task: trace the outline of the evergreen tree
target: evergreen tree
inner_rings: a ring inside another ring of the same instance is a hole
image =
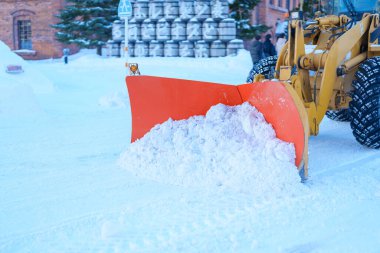
[[[267,31],[269,27],[262,25],[257,25],[251,26],[250,21],[251,13],[254,8],[261,0],[236,0],[229,4],[230,12],[231,17],[235,19],[237,23],[237,29],[238,37],[244,39],[251,39],[257,35]]]
[[[58,41],[67,44],[75,44],[82,48],[96,48],[99,55],[101,55],[101,49],[112,36],[112,22],[117,19],[117,9],[119,0],[67,0],[68,4],[57,16],[60,20],[60,22],[52,26],[57,29],[56,37]]]

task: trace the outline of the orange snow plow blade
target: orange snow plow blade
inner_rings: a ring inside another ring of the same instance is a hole
[[[307,166],[308,158],[307,153],[309,128],[307,115],[302,102],[291,86],[286,84],[271,81],[238,85],[238,86],[196,81],[179,79],[148,76],[127,76],[126,81],[130,100],[132,116],[132,142],[144,136],[153,127],[157,124],[163,123],[170,118],[174,120],[186,119],[192,116],[199,115],[205,115],[210,107],[219,103],[232,106],[241,104],[248,101],[263,114],[267,122],[271,124],[276,132],[277,138],[287,142],[294,143],[296,151],[296,156],[295,163],[303,177],[307,177]]]

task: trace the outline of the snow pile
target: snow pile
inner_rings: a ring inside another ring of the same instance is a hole
[[[178,185],[205,187],[209,189],[215,187],[241,192],[268,196],[295,190],[301,181],[294,163],[295,157],[294,145],[282,141],[276,138],[275,133],[271,125],[266,122],[262,114],[248,103],[237,106],[227,106],[220,104],[212,107],[205,116],[195,116],[186,120],[176,121],[170,120],[155,127],[141,139],[130,145],[128,149],[123,153],[119,161],[120,166],[136,175],[161,182]]]
[[[102,96],[99,100],[99,102],[98,102],[101,107],[110,108],[125,108],[128,103],[129,105],[129,99],[128,95],[124,92],[112,92],[114,93],[104,96]]]
[[[11,51],[7,45],[0,41],[0,77],[1,81],[0,83],[0,87],[5,86],[20,84],[27,85],[31,87],[34,93],[39,94],[49,93],[53,91],[54,87],[51,81],[43,75],[19,56]],[[7,65],[19,65],[23,67],[24,72],[19,74],[9,74],[5,72]]]
[[[35,97],[35,94],[43,94],[53,91],[53,84],[45,77],[36,70],[20,57],[11,51],[4,43],[0,41],[0,115],[11,115],[15,116],[36,114],[42,111]],[[10,74],[5,72],[8,65],[21,65],[24,72],[17,74]]]
[[[5,115],[10,116],[22,116],[38,114],[42,112],[42,110],[39,105],[30,87],[26,85],[20,84],[14,84],[10,85],[9,82],[6,86],[1,80],[0,85],[0,117]]]

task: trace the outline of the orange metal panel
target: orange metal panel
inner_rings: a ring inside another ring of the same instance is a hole
[[[297,167],[300,165],[303,158],[305,147],[305,138],[309,138],[305,134],[303,122],[297,105],[293,97],[282,82],[263,82],[261,83],[257,83],[241,85],[238,88],[243,101],[248,101],[263,114],[267,122],[272,125],[278,138],[287,142],[294,143],[296,152],[296,161],[295,163]]]
[[[157,124],[163,123],[170,118],[177,120],[186,119],[192,116],[205,114],[211,106],[221,103],[228,105],[237,105],[242,103],[241,98],[237,89],[235,86],[204,82],[186,80],[169,78],[148,76],[130,76],[126,78],[131,106],[132,116],[132,142],[142,137],[153,127]]]

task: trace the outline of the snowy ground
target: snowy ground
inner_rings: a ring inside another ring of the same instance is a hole
[[[338,123],[326,119],[322,124],[319,136],[310,138],[310,177],[306,184],[299,183],[293,191],[285,190],[272,196],[270,192],[263,192],[261,197],[254,194],[188,185],[180,186],[136,176],[118,166],[119,156],[128,149],[130,134],[130,114],[124,80],[123,60],[101,58],[87,52],[74,56],[66,66],[60,61],[27,62],[24,68],[43,73],[53,85],[53,90],[44,80],[45,88],[38,91],[37,74],[30,75],[28,82],[20,81],[21,86],[13,85],[4,72],[0,74],[0,154],[0,252],[236,252],[380,252],[380,152],[359,146],[354,140],[348,123]],[[143,74],[155,75],[236,84],[243,83],[251,65],[249,55],[245,53],[237,57],[201,60],[174,58],[146,58],[136,59]],[[18,77],[31,73],[27,71]],[[175,166],[168,169],[176,170]]]

